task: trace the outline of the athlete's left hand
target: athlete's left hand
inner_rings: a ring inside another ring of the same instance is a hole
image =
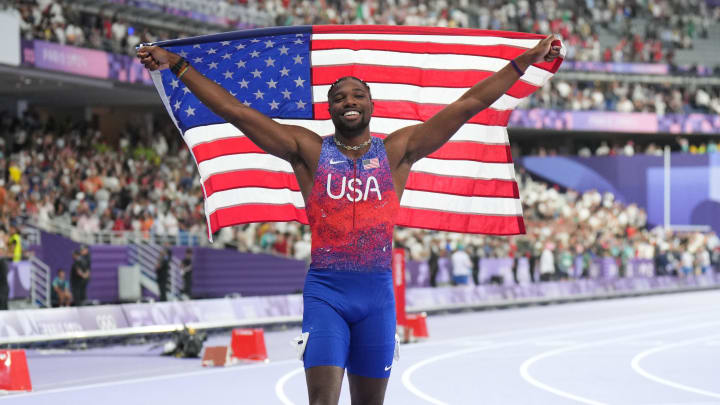
[[[530,64],[538,63],[543,61],[547,62],[551,62],[560,55],[561,49],[561,44],[558,38],[551,34],[542,40],[533,48],[524,53],[530,58]]]

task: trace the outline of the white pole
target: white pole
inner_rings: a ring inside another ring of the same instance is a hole
[[[670,191],[670,179],[671,159],[670,146],[666,145],[664,149],[664,227],[667,232],[670,228],[670,208],[671,204]]]

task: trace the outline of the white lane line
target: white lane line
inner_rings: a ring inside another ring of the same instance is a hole
[[[508,336],[518,334],[536,333],[546,331],[555,331],[567,328],[583,328],[589,325],[602,325],[603,330],[608,330],[606,325],[610,324],[626,322],[638,319],[648,319],[648,315],[636,315],[616,318],[609,322],[606,320],[581,322],[537,328],[532,328],[516,330],[509,332],[500,332],[492,334],[479,335],[428,342],[424,342],[411,346],[403,346],[402,350],[410,349],[425,348],[440,345],[466,345],[469,340],[474,347],[471,349],[466,349],[449,353],[428,359],[414,365],[405,370],[402,376],[403,385],[410,391],[417,396],[429,402],[439,404],[444,404],[444,403],[422,392],[413,385],[410,378],[413,372],[427,364],[446,358],[452,357],[467,353],[478,351],[478,345],[486,346],[490,346],[490,342],[477,341],[477,339],[483,339]],[[297,374],[296,370],[281,377],[276,384],[275,389],[277,397],[285,404],[292,404],[287,398],[284,392],[284,386],[288,380]],[[682,311],[677,311],[670,314],[678,316],[696,314],[697,310],[686,310]],[[508,344],[501,344],[499,345],[493,345],[487,348],[503,347]],[[667,321],[667,313],[662,313],[662,320]],[[555,334],[552,338],[556,338]]]
[[[648,372],[640,366],[640,362],[645,358],[651,355],[674,348],[690,345],[718,338],[720,335],[713,335],[679,342],[665,345],[644,351],[635,356],[631,361],[631,365],[632,369],[642,376],[655,382],[681,390],[720,399],[720,393],[705,390],[689,386],[659,377]]]
[[[591,405],[607,405],[606,403],[583,397],[556,388],[540,381],[532,376],[529,371],[530,367],[535,363],[541,360],[563,353],[589,347],[602,345],[637,338],[667,334],[681,331],[699,329],[713,326],[720,325],[720,322],[706,322],[683,328],[673,328],[657,331],[622,336],[614,338],[581,344],[559,349],[543,352],[526,360],[520,367],[520,373],[523,379],[527,381],[531,385],[559,396],[579,402]],[[687,318],[682,320],[687,323]]]
[[[279,399],[284,405],[294,405],[294,403],[286,396],[284,391],[284,387],[288,380],[289,380],[296,375],[301,374],[304,370],[303,366],[296,369],[282,376],[277,382],[275,386],[275,391],[276,395]]]
[[[65,392],[77,391],[81,390],[114,386],[138,383],[143,383],[151,381],[158,381],[176,378],[223,373],[228,372],[238,372],[250,370],[254,370],[258,368],[275,366],[280,365],[284,365],[297,362],[295,359],[267,363],[253,364],[212,369],[206,369],[195,371],[182,373],[178,373],[160,376],[144,377],[137,378],[119,381],[91,384],[78,386],[53,389],[35,392],[23,393],[21,397],[37,396]]]
[[[569,332],[526,339],[518,341],[514,341],[455,351],[431,357],[413,365],[404,371],[402,375],[402,382],[406,389],[418,397],[426,401],[437,405],[446,404],[446,403],[423,392],[412,383],[412,374],[422,367],[438,361],[467,354],[474,353],[490,349],[497,349],[512,346],[532,344],[539,339],[547,339],[547,340],[579,336],[592,335],[599,332],[608,332],[617,330],[630,329],[651,325],[669,323],[680,321],[687,321],[688,318],[685,316],[671,319],[665,318],[653,321],[634,323],[630,325],[626,325],[612,327],[608,327],[608,325],[616,322],[601,321],[587,322],[589,324],[599,324],[602,326],[590,330],[586,329],[576,332]],[[549,328],[542,328],[548,330],[561,330],[565,328],[564,326],[557,326]],[[510,333],[490,335],[486,336],[507,335],[511,335],[519,331],[515,331]]]

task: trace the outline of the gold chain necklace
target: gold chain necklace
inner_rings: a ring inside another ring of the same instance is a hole
[[[372,140],[372,136],[366,141],[361,144],[354,146],[349,146],[344,144],[337,139],[337,137],[333,136],[334,141],[336,145],[350,151],[356,151],[370,144]]]

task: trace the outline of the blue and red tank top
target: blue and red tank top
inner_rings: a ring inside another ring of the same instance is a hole
[[[369,272],[376,271],[390,271],[392,249],[393,231],[399,206],[383,141],[373,136],[369,150],[359,159],[351,159],[342,154],[335,144],[332,135],[324,139],[312,190],[305,207],[312,233],[311,268],[324,270]]]

